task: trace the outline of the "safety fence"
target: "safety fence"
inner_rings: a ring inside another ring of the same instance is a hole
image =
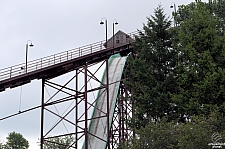
[[[38,70],[64,62],[80,57],[88,55],[102,50],[106,50],[106,43],[105,41],[101,41],[95,43],[80,47],[56,54],[42,58],[36,60],[30,61],[26,64],[27,63],[24,63],[6,68],[2,69],[0,69],[0,81],[1,81],[15,77]],[[138,34],[139,32],[137,30],[136,32],[132,32],[128,34],[126,34],[127,38],[118,39],[114,37],[111,38],[114,38],[113,42],[107,42],[107,47],[110,48],[114,48],[118,47],[127,43],[128,45],[129,41],[129,39],[135,39],[134,37],[140,35]]]

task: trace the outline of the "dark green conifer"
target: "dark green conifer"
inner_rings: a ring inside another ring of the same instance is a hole
[[[178,88],[178,92],[173,95],[173,101],[177,106],[181,115],[193,115],[206,114],[223,105],[225,100],[225,89],[224,87],[225,83],[224,58],[225,58],[224,43],[225,39],[224,36],[219,36],[217,28],[217,20],[216,16],[211,15],[209,10],[206,7],[205,3],[198,1],[200,2],[195,3],[194,8],[189,14],[189,18],[187,18],[180,24],[179,35],[179,41],[180,47],[178,48],[179,58],[177,70],[178,77],[177,78]]]
[[[133,120],[135,127],[139,128],[140,126],[144,126],[151,121],[156,121],[160,119],[160,118],[173,112],[173,105],[171,102],[171,98],[170,94],[174,92],[175,86],[174,70],[176,59],[174,50],[172,47],[172,40],[173,36],[170,30],[171,25],[171,21],[165,14],[162,7],[158,6],[155,10],[155,15],[147,18],[148,21],[146,25],[144,23],[143,31],[139,31],[139,36],[136,37],[136,41],[137,42],[133,43],[134,48],[134,52],[136,53],[136,58],[128,60],[128,71],[125,72],[129,79],[126,83],[131,88],[132,92],[132,98],[134,102],[134,105],[136,117]]]

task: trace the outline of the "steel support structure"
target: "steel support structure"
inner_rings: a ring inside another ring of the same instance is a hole
[[[42,86],[41,123],[41,127],[40,148],[43,149],[44,145],[47,145],[53,148],[55,145],[68,146],[65,142],[57,142],[55,138],[67,137],[71,137],[72,140],[68,148],[78,148],[87,149],[92,148],[90,144],[90,139],[94,137],[101,141],[105,141],[106,145],[106,149],[116,148],[118,144],[131,139],[134,137],[134,132],[127,126],[127,121],[133,117],[132,101],[130,97],[131,93],[129,89],[128,90],[121,79],[112,121],[109,118],[110,101],[109,97],[109,88],[111,81],[109,84],[109,73],[108,58],[106,60],[93,64],[84,63],[82,67],[78,68],[68,81],[57,83],[57,80],[53,79],[42,79]],[[106,119],[107,127],[106,125],[107,139],[104,139],[90,132],[89,124],[95,119]],[[100,90],[106,93],[106,98],[107,106],[105,111],[102,111],[95,106],[97,101],[97,94]],[[103,74],[99,70],[104,67],[106,80],[105,83],[97,77],[98,73]],[[102,114],[98,117],[92,117],[92,111],[98,109]],[[96,64],[100,67],[91,67]],[[51,117],[55,117],[54,121]]]
[[[99,62],[94,64],[89,64],[85,61],[84,65],[77,69],[68,81],[58,83],[58,78],[50,79],[42,79],[42,90],[41,121],[41,127],[40,148],[43,149],[45,145],[54,149],[54,145],[68,146],[68,144],[63,144],[66,142],[57,142],[55,138],[66,137],[72,137],[72,141],[67,148],[77,148],[88,149],[90,145],[89,144],[89,137],[93,136],[99,139],[99,141],[106,141],[106,148],[109,149],[110,147],[110,137],[109,110],[109,98],[108,63],[108,59]],[[107,119],[107,141],[89,132],[89,126],[90,122],[94,119],[101,119],[103,118]],[[95,107],[96,101],[97,101],[96,97],[99,90],[106,92],[107,94],[106,98],[107,102],[107,111],[102,111],[104,114],[104,116],[96,117],[92,117],[92,112]],[[99,72],[103,66],[106,72],[106,83],[104,83],[97,77],[97,73],[103,74]],[[92,66],[98,63],[98,68]],[[95,69],[93,72],[93,68]]]
[[[124,79],[121,79],[120,85],[117,98],[116,104],[115,108],[112,122],[111,127],[111,137],[110,135],[111,148],[115,148],[119,145],[117,144],[122,144],[126,141],[131,140],[134,136],[134,132],[128,125],[128,121],[133,117],[134,111],[132,107],[131,91],[126,87],[122,80]]]

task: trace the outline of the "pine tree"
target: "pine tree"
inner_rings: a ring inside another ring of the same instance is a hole
[[[172,46],[172,40],[173,36],[170,30],[171,25],[171,21],[165,14],[162,7],[158,6],[155,10],[154,14],[155,15],[147,18],[148,21],[146,25],[144,23],[143,30],[145,31],[139,31],[139,36],[136,36],[136,41],[133,45],[134,50],[136,57],[135,59],[129,58],[127,64],[128,68],[126,69],[125,74],[129,80],[126,82],[127,86],[131,88],[132,96],[132,100],[134,101],[135,117],[132,121],[134,125],[134,127],[139,128],[142,126],[144,126],[151,121],[157,121],[164,116],[172,113],[174,108],[171,102],[171,93],[174,92],[175,87],[175,83],[174,70],[176,63],[176,54]]]

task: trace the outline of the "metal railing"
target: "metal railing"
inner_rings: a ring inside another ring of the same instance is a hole
[[[63,52],[49,56],[35,60],[27,62],[27,67],[26,69],[26,64],[24,63],[10,67],[2,69],[0,69],[0,82],[4,80],[8,79],[28,73],[57,64],[80,57],[97,52],[106,49],[104,46],[105,41],[102,41],[98,42],[81,47],[73,49]],[[112,49],[113,45],[115,48],[120,46],[125,43],[127,43],[127,39],[119,39],[119,43],[117,43],[116,38],[114,43],[107,43],[107,47],[111,47]],[[127,35],[133,39],[135,35],[138,35],[138,31],[134,32],[132,32],[128,34]]]

